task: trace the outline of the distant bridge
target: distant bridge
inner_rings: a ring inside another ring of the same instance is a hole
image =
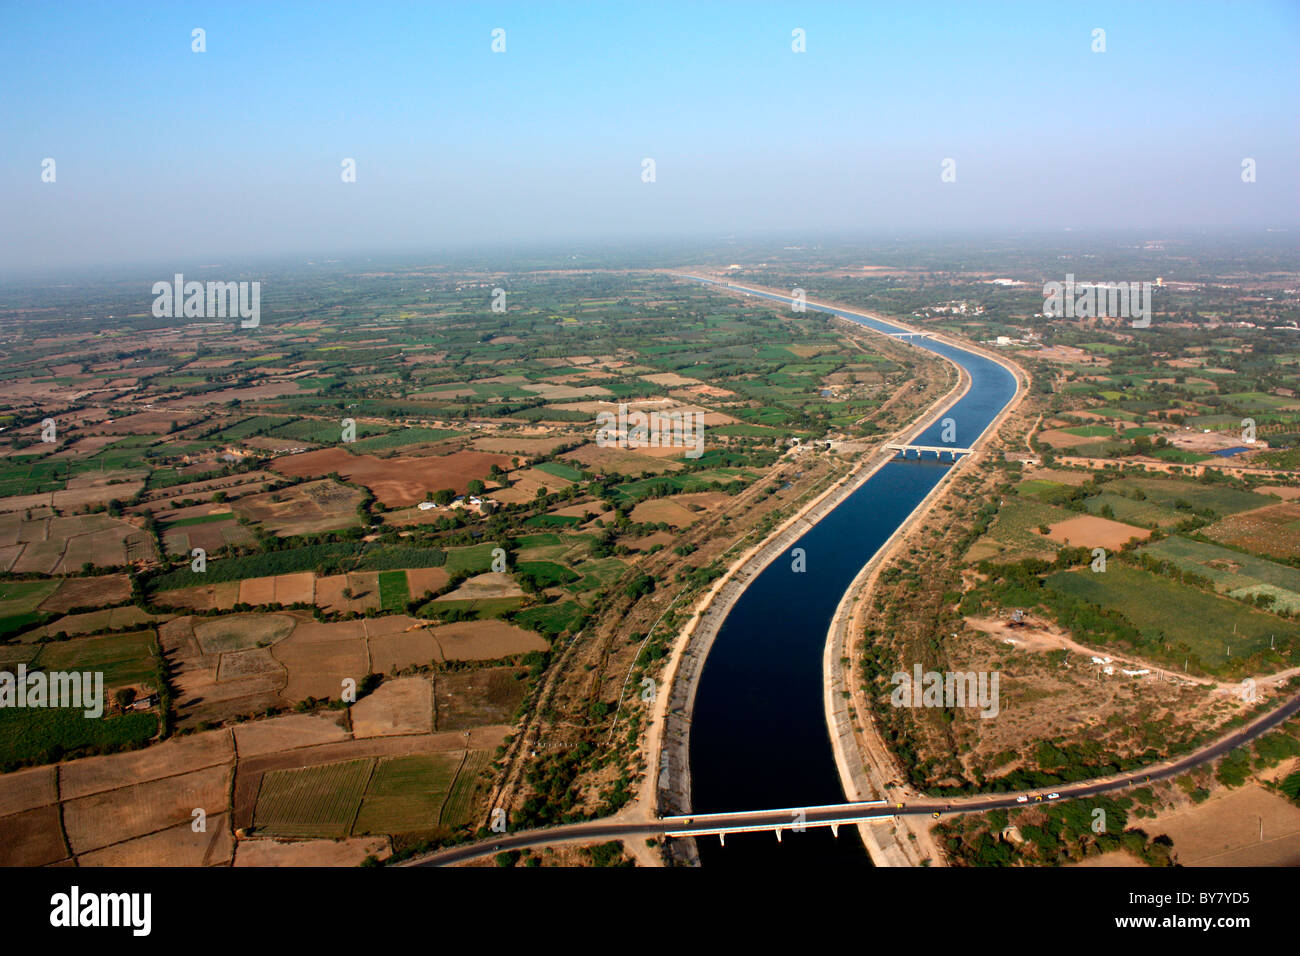
[[[892,337],[904,338],[917,337],[929,338],[933,336],[934,332],[924,331],[907,331],[903,332],[892,332],[884,333]]]
[[[973,449],[950,446],[940,446],[894,443],[887,443],[885,447],[902,453],[904,459],[909,451],[916,451],[919,459],[926,452],[934,452],[939,459],[944,452],[951,453],[954,463],[959,455],[972,454]]]

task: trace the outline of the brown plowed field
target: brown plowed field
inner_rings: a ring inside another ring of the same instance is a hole
[[[510,456],[476,451],[463,451],[440,457],[404,458],[400,457],[380,458],[370,455],[353,455],[341,448],[335,447],[277,459],[272,468],[279,473],[297,477],[318,476],[336,472],[347,480],[365,485],[388,507],[407,507],[425,499],[427,492],[450,488],[461,494],[466,493],[469,480],[486,478],[493,463],[504,468],[510,465]]]

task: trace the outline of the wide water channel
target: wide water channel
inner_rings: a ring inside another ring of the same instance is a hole
[[[937,484],[952,463],[929,458],[890,461],[790,547],[806,551],[806,572],[794,573],[789,550],[752,580],[723,623],[702,669],[690,729],[691,806],[698,813],[824,805],[844,802],[824,709],[823,659],[828,630],[836,608],[854,577]],[[970,447],[1016,394],[1014,375],[996,362],[958,347],[916,336],[913,345],[953,360],[971,375],[971,389],[910,440],[915,444]],[[714,836],[697,839],[704,866],[832,863],[866,865],[871,863],[855,827],[841,827],[837,839],[823,826],[798,833],[786,830],[780,843],[771,832],[727,835],[725,847]],[[808,304],[807,308],[837,315],[884,333],[907,332],[899,326],[846,311]],[[955,420],[955,441],[940,441],[945,418]],[[745,289],[755,297],[790,304],[788,297]]]

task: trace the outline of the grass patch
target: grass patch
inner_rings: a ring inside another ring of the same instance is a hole
[[[385,610],[396,611],[404,610],[411,599],[405,570],[388,570],[379,573],[378,578],[381,608]]]

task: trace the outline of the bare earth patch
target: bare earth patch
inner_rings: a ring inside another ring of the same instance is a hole
[[[358,701],[351,708],[353,735],[357,738],[433,732],[433,685],[427,677],[411,677],[387,681],[372,693]]]
[[[1048,537],[1053,540],[1076,547],[1119,549],[1132,538],[1147,540],[1152,531],[1097,516],[1083,515],[1050,526]]]

